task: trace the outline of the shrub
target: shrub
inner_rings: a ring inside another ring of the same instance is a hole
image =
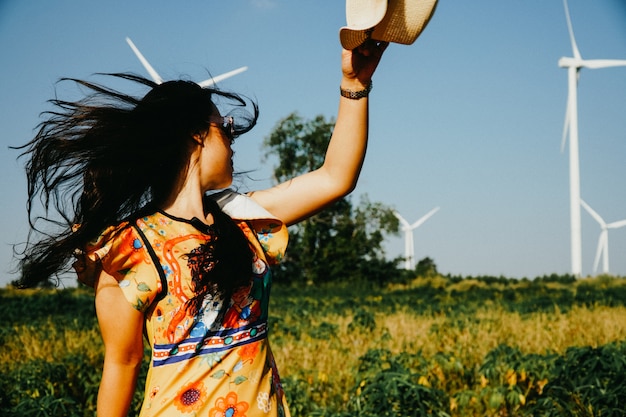
[[[348,326],[348,331],[352,332],[355,331],[359,331],[363,330],[371,332],[376,329],[376,322],[375,317],[373,313],[367,310],[363,309],[357,309],[354,315],[352,320]]]
[[[626,409],[626,348],[626,342],[612,343],[599,347],[574,347],[567,349],[564,355],[558,358],[554,364],[554,370],[550,381],[545,387],[544,393],[529,410],[543,416],[554,417],[565,415],[614,417],[623,416]]]
[[[376,349],[368,351],[361,359],[357,378],[358,383],[348,404],[348,411],[354,416],[364,417],[393,416],[449,416],[449,399],[444,392],[431,386],[427,377],[427,363],[421,355],[404,353],[393,355],[387,350]]]

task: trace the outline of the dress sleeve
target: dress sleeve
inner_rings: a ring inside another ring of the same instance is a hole
[[[81,259],[76,262],[74,266],[78,274],[79,280],[87,285],[93,286],[100,271],[104,271],[116,279],[125,297],[134,308],[143,312],[147,310],[161,290],[161,281],[157,270],[141,237],[135,228],[128,224],[124,224],[117,227],[109,228],[95,241],[88,245]]]
[[[282,222],[272,219],[256,219],[247,221],[255,234],[266,256],[267,260],[270,265],[274,265],[280,263],[284,256],[287,247],[288,239],[288,232],[286,227]]]
[[[287,228],[284,223],[266,210],[247,195],[240,194],[231,190],[226,190],[211,196],[225,212],[236,221],[245,221],[260,244],[269,264],[272,265],[279,263],[283,258],[287,247],[288,239],[288,233]]]

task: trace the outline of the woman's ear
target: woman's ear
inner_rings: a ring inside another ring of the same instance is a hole
[[[206,133],[201,132],[197,132],[192,135],[192,139],[200,146],[203,147],[204,145],[204,141],[206,137]]]

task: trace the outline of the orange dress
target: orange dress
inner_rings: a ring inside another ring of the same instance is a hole
[[[191,288],[191,271],[185,256],[210,240],[212,236],[195,227],[192,221],[177,218],[158,212],[107,230],[86,250],[88,262],[99,262],[102,268],[117,279],[124,294],[133,307],[145,313],[146,336],[152,349],[152,357],[146,381],[141,417],[198,416],[215,417],[290,416],[268,339],[268,310],[271,282],[271,265],[280,261],[287,246],[287,231],[284,225],[247,197],[227,191],[216,197],[223,211],[230,215],[244,233],[253,249],[253,271],[249,286],[236,291],[228,301],[207,295],[197,314],[192,316],[183,306],[193,295]],[[78,275],[84,283],[91,278]],[[223,302],[229,303],[224,311]]]

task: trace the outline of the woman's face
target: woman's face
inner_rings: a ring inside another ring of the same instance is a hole
[[[209,129],[203,140],[203,145],[201,149],[200,164],[202,185],[205,191],[226,188],[232,184],[233,176],[233,166],[232,135],[231,131],[232,123],[232,118],[224,118],[217,113],[212,117]]]

